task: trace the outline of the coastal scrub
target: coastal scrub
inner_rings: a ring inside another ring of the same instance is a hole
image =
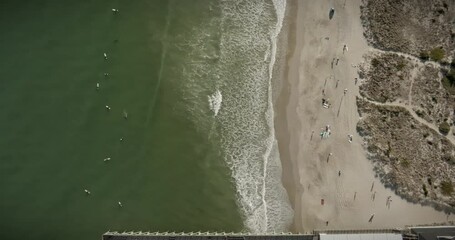
[[[437,47],[437,48],[432,49],[430,53],[430,58],[435,61],[441,61],[444,57],[445,53],[443,49],[441,47]]]
[[[452,182],[449,180],[450,181],[445,181],[441,182],[441,190],[442,194],[446,195],[447,196],[451,195],[454,191]]]

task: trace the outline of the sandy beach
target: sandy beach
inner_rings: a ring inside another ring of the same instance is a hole
[[[362,63],[364,54],[375,50],[368,46],[364,37],[360,17],[360,0],[324,1],[296,1],[289,5],[297,7],[290,24],[288,65],[281,92],[278,97],[276,108],[276,129],[283,169],[283,183],[288,192],[295,213],[292,231],[304,233],[319,229],[399,228],[408,225],[439,223],[455,220],[455,216],[449,216],[430,207],[411,203],[402,199],[391,190],[385,188],[375,176],[372,163],[368,160],[360,138],[355,130],[359,117],[355,101],[361,81],[356,82],[358,64]],[[330,136],[322,138],[320,133],[330,128]],[[332,6],[335,10],[333,18],[329,20],[329,11]],[[330,105],[329,109],[322,106],[323,97]],[[348,140],[352,134],[352,143]]]

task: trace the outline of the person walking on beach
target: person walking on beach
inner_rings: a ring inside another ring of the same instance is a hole
[[[331,9],[330,7],[329,14],[329,20],[331,20],[333,18],[335,11],[336,10],[332,7]]]
[[[356,197],[357,192],[355,192],[354,195],[354,199],[355,201]]]
[[[373,213],[370,218],[369,221],[370,222],[372,222],[373,219],[375,214]]]
[[[339,171],[338,174],[339,178],[341,175],[341,171]]]
[[[386,202],[386,208],[387,206],[390,210],[390,204],[392,200],[391,201],[391,196],[388,196]]]
[[[327,158],[327,162],[329,162],[330,157],[334,154],[330,153],[329,154]]]
[[[357,84],[358,80],[357,76],[355,79],[355,86]]]
[[[347,53],[348,49],[348,48],[346,44],[343,46],[343,55],[346,50]]]
[[[338,57],[336,60],[336,65],[338,65],[339,59]]]
[[[346,87],[344,90],[344,94],[345,96],[348,90]]]
[[[336,83],[336,89],[338,86],[339,80],[337,80]]]

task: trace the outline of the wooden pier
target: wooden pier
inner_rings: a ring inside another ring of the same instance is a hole
[[[107,232],[102,236],[102,240],[339,240],[354,239],[375,240],[379,239],[400,240],[421,240],[436,239],[436,236],[455,236],[455,226],[429,226],[425,227],[415,227],[400,229],[375,229],[341,230],[326,230],[328,229],[315,230],[310,234],[276,233],[261,235],[248,233],[204,232],[179,233],[171,232]]]
[[[204,233],[199,232],[195,233],[168,233],[156,232],[152,233],[148,232],[106,232],[103,236],[102,240],[286,240],[318,240],[318,235],[311,235],[285,233],[266,235],[257,235],[246,233],[212,233],[208,232]]]

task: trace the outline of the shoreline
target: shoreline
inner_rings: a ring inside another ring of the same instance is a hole
[[[282,75],[282,80],[279,92],[274,100],[275,117],[275,129],[283,171],[282,182],[288,194],[294,213],[294,219],[291,232],[310,232],[315,229],[355,229],[398,227],[414,224],[425,224],[453,220],[454,216],[448,216],[430,207],[408,202],[395,194],[391,189],[384,187],[373,170],[373,163],[368,159],[356,127],[359,117],[355,100],[359,93],[353,78],[358,77],[356,66],[364,61],[363,56],[372,48],[367,45],[360,17],[360,0],[341,3],[336,3],[332,6],[329,1],[321,1],[315,6],[308,2],[288,1],[288,6],[295,5],[289,14],[289,22],[286,59]],[[319,139],[320,129],[329,124],[332,130],[331,138]],[[321,106],[322,90],[333,106],[327,110]],[[327,12],[333,6],[336,10],[333,19],[329,20]],[[389,195],[394,202],[388,208],[384,204]],[[331,63],[335,57],[341,61],[332,68]],[[348,142],[347,135],[353,134],[353,143]],[[344,43],[349,47],[349,51],[343,52]],[[367,221],[374,213],[374,218],[372,222]],[[348,88],[346,95],[342,92]],[[324,205],[320,204],[324,198]]]
[[[274,75],[277,76],[272,81],[272,95],[273,109],[275,114],[274,119],[274,129],[279,151],[280,162],[282,170],[281,178],[281,182],[288,196],[288,199],[295,215],[294,193],[290,190],[296,187],[294,176],[285,173],[292,172],[292,164],[288,161],[283,161],[283,159],[289,159],[290,157],[288,151],[282,151],[283,147],[289,145],[290,139],[287,130],[287,122],[285,116],[285,108],[279,108],[276,106],[286,106],[289,100],[287,99],[287,95],[282,92],[289,93],[288,72],[288,64],[290,59],[290,55],[296,50],[295,32],[293,31],[295,28],[295,22],[297,15],[297,1],[287,1],[286,11],[281,32],[278,37],[277,52],[277,58],[276,66],[278,67]],[[290,229],[294,229],[294,221],[292,221]]]

